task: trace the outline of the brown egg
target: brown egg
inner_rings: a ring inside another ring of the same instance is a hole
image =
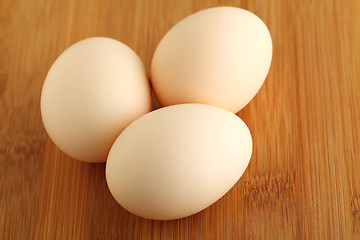
[[[235,113],[242,109],[256,94],[262,85],[268,73],[272,56],[272,43],[270,33],[262,20],[252,13],[243,9],[232,7],[215,7],[198,12],[185,18],[168,31],[159,44],[153,56],[151,68],[151,81],[156,96],[162,106],[185,103],[202,103],[216,106],[226,109]]]
[[[43,86],[41,98],[41,112],[44,125],[50,137],[57,146],[68,155],[76,159],[87,162],[102,162],[106,160],[109,151],[116,138],[126,126],[139,117],[151,110],[151,92],[144,66],[139,57],[128,47],[122,43],[113,39],[101,37],[96,37],[83,40],[71,46],[59,56],[50,69]]]
[[[181,104],[159,109],[143,116],[136,120],[125,129],[116,140],[110,151],[106,165],[106,178],[110,191],[119,204],[129,211],[139,216],[150,219],[165,220],[181,218],[194,214],[211,205],[225,194],[239,179],[248,165],[252,152],[252,140],[250,132],[244,122],[233,113],[217,107],[201,104]]]

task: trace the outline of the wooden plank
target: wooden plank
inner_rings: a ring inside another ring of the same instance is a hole
[[[0,239],[211,239],[360,239],[360,175],[360,92],[360,2],[348,0],[262,1],[221,1],[165,1],[92,1],[0,0]],[[184,17],[199,10],[219,5],[230,5],[246,8],[261,17],[268,26],[273,38],[274,54],[270,73],[261,90],[250,104],[238,114],[247,123],[253,136],[254,150],[250,165],[241,179],[226,195],[210,207],[199,213],[187,218],[171,221],[153,221],[140,218],[128,212],[116,203],[107,187],[104,174],[105,164],[87,164],[72,159],[58,150],[48,137],[42,125],[39,106],[41,88],[48,70],[58,55],[73,43],[90,36],[108,36],[119,40],[130,46],[140,57],[149,71],[152,55],[163,34]]]

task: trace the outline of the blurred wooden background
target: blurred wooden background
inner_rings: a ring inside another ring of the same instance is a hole
[[[0,0],[0,239],[288,239],[360,239],[360,1],[355,0],[299,1],[262,0],[220,1],[174,1],[164,0],[148,1],[26,0]],[[184,17],[199,10],[220,5],[231,5],[248,9],[262,18],[269,28],[273,39],[274,53],[272,65],[268,78],[256,97],[239,115],[247,123],[253,136],[254,150],[250,165],[241,179],[226,195],[206,210],[187,218],[171,221],[150,221],[132,215],[117,204],[107,188],[104,174],[105,164],[87,164],[71,159],[58,150],[48,137],[42,124],[39,106],[41,88],[48,70],[58,55],[73,43],[90,36],[107,36],[121,41],[129,46],[140,56],[148,71],[155,47],[167,30]]]

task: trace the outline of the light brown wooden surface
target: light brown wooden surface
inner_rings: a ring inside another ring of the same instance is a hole
[[[250,1],[166,1],[96,1],[0,0],[0,239],[260,239],[360,239],[360,1],[329,0],[325,1]],[[47,135],[42,124],[39,106],[41,88],[47,72],[58,55],[73,43],[90,36],[105,36],[117,39],[128,45],[140,56],[148,71],[155,47],[167,30],[184,17],[198,10],[219,5],[229,5],[242,7],[255,13],[267,24],[272,35],[274,49],[273,62],[267,79],[255,99],[238,114],[247,123],[253,136],[254,150],[250,165],[238,183],[222,198],[209,208],[191,217],[172,221],[150,221],[132,215],[117,204],[107,188],[104,174],[105,164],[86,164],[70,158],[57,149]]]

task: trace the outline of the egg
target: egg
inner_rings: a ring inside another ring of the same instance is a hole
[[[41,114],[46,131],[55,144],[64,152],[75,159],[87,162],[104,162],[113,143],[122,130],[134,120],[151,110],[151,93],[150,86],[143,63],[137,55],[127,46],[116,40],[103,37],[95,37],[86,39],[76,43],[63,52],[56,60],[50,69],[43,85],[41,96]]]
[[[261,19],[249,11],[235,7],[215,7],[198,12],[187,17],[171,28],[161,40],[156,49],[151,63],[151,82],[156,96],[162,106],[184,103],[201,103],[213,105],[226,109],[235,113],[242,109],[256,94],[262,85],[269,71],[272,55],[272,40],[268,29]]]
[[[250,160],[252,152],[252,140],[250,132],[244,122],[234,114],[226,110],[213,106],[193,103],[176,105],[159,109],[143,116],[131,123],[118,137],[110,151],[106,165],[106,179],[110,191],[118,203],[123,207],[134,214],[148,219],[165,220],[182,218],[194,214],[211,205],[225,194],[238,180],[245,170]]]

